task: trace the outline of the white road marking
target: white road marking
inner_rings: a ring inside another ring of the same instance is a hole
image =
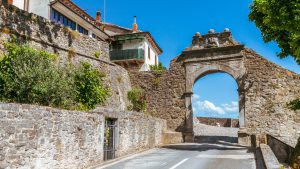
[[[169,169],[174,169],[181,165],[182,164],[189,159],[187,158],[183,160],[178,163]]]
[[[198,158],[209,158],[224,159],[254,159],[254,155],[209,155],[201,154],[196,157]]]
[[[115,159],[115,161],[107,164],[101,165],[103,166],[96,167],[96,169],[104,169],[106,168],[114,165],[125,161],[128,160],[134,159],[136,157],[147,154],[150,154],[158,150],[159,149],[154,148],[156,149],[151,149],[143,152],[132,155],[130,155],[126,157],[118,159]]]

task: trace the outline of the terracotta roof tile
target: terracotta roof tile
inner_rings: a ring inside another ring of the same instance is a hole
[[[62,3],[64,5],[75,13],[83,18],[87,21],[100,29],[100,25],[98,24],[97,24],[96,20],[87,13],[74,3],[70,0],[56,0],[52,2],[51,1],[51,5],[52,5],[58,2]]]

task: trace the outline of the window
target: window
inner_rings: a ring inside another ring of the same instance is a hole
[[[69,27],[73,30],[76,30],[76,23],[63,15],[59,12],[52,8],[51,11],[51,21],[53,21],[57,23],[59,23]]]
[[[151,60],[151,51],[149,45],[148,48],[148,59]]]
[[[121,44],[115,44],[113,47],[114,50],[122,50],[123,45]]]
[[[77,31],[83,34],[88,35],[88,30],[87,30],[81,26],[79,25],[77,25]]]
[[[112,42],[112,50],[122,50],[123,46],[121,43]]]

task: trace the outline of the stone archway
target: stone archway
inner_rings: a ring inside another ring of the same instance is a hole
[[[233,77],[236,81],[238,85],[239,101],[239,122],[241,130],[245,127],[245,106],[243,78],[246,74],[246,69],[244,65],[244,55],[241,53],[244,47],[243,45],[235,44],[228,46],[224,46],[231,37],[230,33],[225,32],[220,34],[209,34],[203,37],[197,34],[193,37],[193,45],[185,50],[182,55],[182,60],[184,64],[186,81],[185,82],[185,94],[184,96],[186,108],[185,137],[185,141],[192,142],[194,137],[193,130],[193,118],[192,101],[193,87],[195,82],[200,78],[208,74],[219,72],[223,72],[227,73]],[[208,42],[208,38],[213,38],[215,37],[218,42],[216,48],[207,48],[206,43],[202,44],[199,42]],[[221,39],[216,37],[223,37]]]
[[[150,72],[136,72],[131,75],[131,81],[134,86],[138,86],[144,89],[147,93],[148,105],[147,112],[155,117],[166,119],[169,130],[182,133],[186,142],[193,141],[193,125],[192,104],[191,99],[193,86],[196,80],[205,75],[216,72],[225,72],[231,75],[236,81],[238,85],[240,120],[240,129],[238,135],[239,144],[250,145],[250,136],[262,137],[266,134],[274,135],[288,142],[295,143],[300,135],[299,113],[291,110],[287,108],[286,104],[292,100],[300,97],[300,76],[277,65],[267,60],[252,50],[246,48],[239,43],[234,41],[231,33],[226,29],[224,32],[218,33],[211,31],[207,34],[202,36],[198,33],[193,36],[192,45],[183,51],[181,55],[173,59],[170,64],[170,69],[158,75]]]

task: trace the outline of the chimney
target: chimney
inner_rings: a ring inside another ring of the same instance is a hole
[[[137,20],[136,18],[138,17],[134,16],[133,30],[133,32],[137,32],[138,29]]]
[[[96,22],[100,23],[101,21],[101,12],[99,11],[97,11],[96,16]]]
[[[13,0],[8,0],[8,4],[10,5],[13,5]]]

